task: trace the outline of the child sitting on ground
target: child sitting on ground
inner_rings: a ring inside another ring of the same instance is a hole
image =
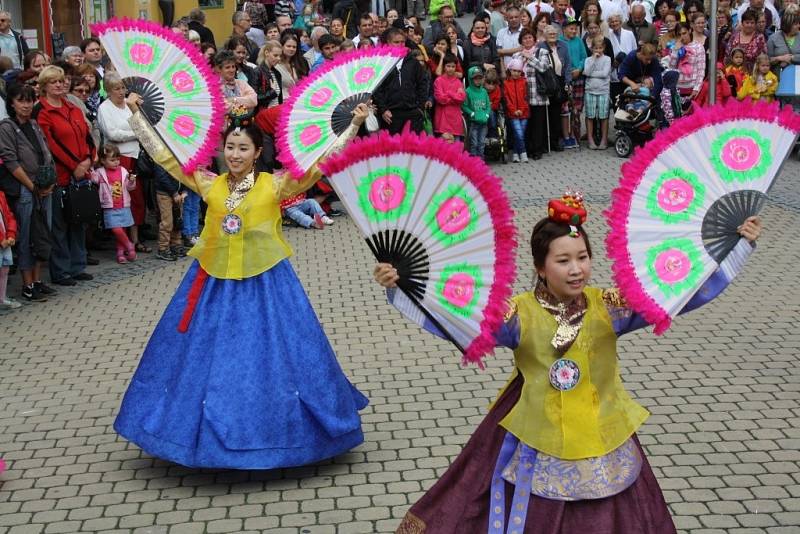
[[[307,198],[305,193],[300,193],[299,195],[282,201],[280,206],[283,216],[288,218],[300,226],[307,229],[314,228],[320,230],[324,229],[324,225],[331,225],[335,222],[325,214],[325,212],[317,201],[312,198]]]

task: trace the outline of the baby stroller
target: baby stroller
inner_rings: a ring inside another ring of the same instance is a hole
[[[505,111],[502,102],[496,113],[496,126],[488,128],[484,150],[484,157],[486,161],[502,162],[504,164],[509,162],[508,141],[505,120]]]
[[[616,138],[614,146],[616,154],[622,158],[629,157],[635,146],[640,146],[652,139],[658,127],[658,121],[656,111],[658,107],[658,99],[652,96],[626,92],[619,95],[616,102],[616,111],[614,115],[614,128],[616,132]]]

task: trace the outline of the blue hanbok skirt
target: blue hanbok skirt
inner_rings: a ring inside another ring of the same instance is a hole
[[[363,439],[358,411],[367,405],[367,399],[346,378],[305,293],[288,260],[284,260],[266,272],[244,280],[206,279],[185,334],[177,329],[186,309],[190,290],[200,270],[197,261],[191,266],[151,337],[127,391],[113,428],[151,455],[190,467],[264,469],[304,465],[341,454],[360,444]]]

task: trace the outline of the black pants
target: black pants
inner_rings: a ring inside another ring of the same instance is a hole
[[[163,25],[169,27],[173,24],[175,8],[174,4],[174,0],[159,0],[158,5],[161,11],[163,20]]]
[[[406,123],[410,123],[411,130],[416,133],[422,133],[424,126],[423,114],[418,108],[411,110],[391,110],[392,116],[391,123],[387,124],[383,119],[382,114],[379,121],[381,129],[385,129],[392,134],[398,134],[402,132],[406,125]]]
[[[561,137],[561,119],[560,115],[561,105],[550,105],[548,106],[530,106],[530,114],[527,125],[526,138],[527,151],[531,155],[540,155],[548,151],[548,137],[549,139],[549,145],[551,149],[559,146],[559,141]],[[549,119],[549,133],[547,128],[548,124]]]

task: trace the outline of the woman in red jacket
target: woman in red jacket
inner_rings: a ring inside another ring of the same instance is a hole
[[[529,115],[528,94],[528,84],[523,72],[523,65],[521,59],[515,58],[508,62],[507,68],[510,73],[503,85],[503,96],[505,103],[507,120],[512,133],[514,153],[512,157],[512,162],[529,162],[526,151],[525,134]]]
[[[63,69],[50,65],[41,72],[38,79],[40,91],[39,107],[37,121],[44,135],[55,161],[57,180],[52,203],[52,224],[53,244],[49,263],[51,279],[54,284],[69,286],[76,284],[75,280],[91,280],[93,276],[84,272],[86,265],[85,224],[70,222],[68,213],[64,209],[64,197],[71,180],[82,181],[88,178],[88,173],[95,155],[95,149],[91,140],[89,128],[82,112],[65,98],[68,88]]]

